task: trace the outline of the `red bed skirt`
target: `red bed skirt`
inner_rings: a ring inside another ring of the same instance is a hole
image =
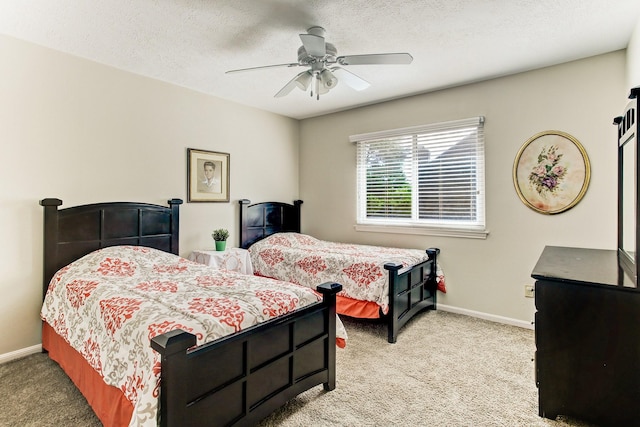
[[[133,411],[133,405],[125,397],[121,390],[104,382],[102,378],[76,350],[69,345],[62,337],[58,335],[49,324],[43,321],[42,334],[42,348],[47,350],[50,358],[57,362],[84,396],[98,418],[105,427],[124,427],[129,425]],[[339,348],[344,348],[346,343],[343,339],[337,337],[336,342]]]
[[[106,384],[101,377],[78,352],[74,349],[45,322],[43,322],[42,337],[43,349],[47,350],[50,358],[58,363],[85,397],[97,416],[105,427],[118,426],[128,426],[133,412],[133,405],[124,396],[120,389]]]
[[[336,311],[339,315],[343,315],[355,318],[372,319],[380,319],[380,306],[374,302],[357,300],[350,298],[338,295],[336,302]]]

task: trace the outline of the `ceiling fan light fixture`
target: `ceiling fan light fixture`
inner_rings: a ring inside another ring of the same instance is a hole
[[[320,75],[317,77],[318,83],[317,91],[318,95],[323,95],[327,93],[328,93],[331,88],[324,84],[324,83]]]
[[[308,72],[303,72],[298,75],[295,79],[295,80],[297,87],[304,91],[308,89],[311,82],[312,78],[311,74]]]
[[[319,74],[319,78],[322,85],[327,91],[335,87],[338,82],[338,80],[335,76],[330,70],[325,68]]]

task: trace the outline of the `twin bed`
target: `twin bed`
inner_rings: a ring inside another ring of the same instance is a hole
[[[437,261],[439,249],[433,248],[425,250],[392,248],[322,241],[300,233],[302,201],[297,200],[292,204],[277,202],[267,202],[252,204],[248,199],[239,200],[240,208],[240,246],[249,250],[255,274],[312,287],[327,280],[340,283],[344,288],[337,296],[337,314],[360,318],[382,318],[388,322],[388,343],[396,343],[399,329],[413,316],[425,309],[436,309],[437,290],[446,292],[444,277]]]
[[[60,209],[60,199],[44,199],[40,203],[44,208],[44,261],[43,348],[65,371],[84,395],[105,426],[182,426],[253,425],[299,393],[320,384],[327,390],[335,389],[336,326],[335,297],[341,286],[333,282],[317,286],[317,294],[307,288],[270,279],[218,270],[180,258],[178,252],[179,199],[169,200],[169,207],[138,203],[103,203]]]
[[[253,425],[299,393],[322,383],[326,391],[336,388],[336,344],[343,346],[346,335],[335,310],[353,317],[381,317],[388,322],[388,342],[396,342],[399,329],[419,311],[436,308],[436,290],[444,291],[444,280],[437,263],[438,248],[422,251],[381,248],[323,242],[300,233],[300,200],[290,204],[274,202],[252,204],[247,200],[240,200],[240,245],[250,250],[257,275],[249,276],[194,263],[178,256],[180,199],[168,200],[169,207],[142,203],[100,203],[60,209],[61,199],[44,199],[39,202],[44,207],[43,348],[61,366],[85,396],[104,426],[202,426]],[[304,254],[285,256],[287,250],[295,247]],[[342,292],[342,283],[354,282],[356,286]],[[345,260],[352,259],[347,268],[340,267]],[[387,283],[382,288],[372,283]]]

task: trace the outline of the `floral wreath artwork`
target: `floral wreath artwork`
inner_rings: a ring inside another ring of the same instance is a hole
[[[515,189],[523,203],[537,212],[545,214],[557,214],[565,211],[575,206],[582,198],[586,192],[590,179],[590,163],[586,151],[577,139],[566,133],[559,131],[545,131],[532,136],[520,149],[516,157],[513,168],[513,178]]]

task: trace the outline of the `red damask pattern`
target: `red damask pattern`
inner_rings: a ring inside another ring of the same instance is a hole
[[[299,299],[292,296],[292,295],[274,290],[262,290],[256,292],[256,295],[260,300],[264,306],[263,313],[272,317],[278,316],[289,312],[295,310],[299,301]]]
[[[353,264],[347,268],[343,269],[343,272],[360,287],[368,287],[373,282],[382,277],[382,273],[380,269],[376,264],[364,262],[362,263],[357,263]]]
[[[58,331],[59,335],[64,338],[68,343],[69,339],[69,331],[67,327],[64,313],[60,312],[56,318],[50,323],[55,330]]]
[[[306,257],[296,262],[297,266],[308,273],[314,275],[322,271],[326,270],[327,266],[322,257],[316,255],[312,256]]]
[[[102,375],[102,364],[100,358],[100,347],[98,343],[91,338],[83,342],[83,346],[81,352],[82,355],[87,361],[98,373]]]
[[[174,282],[168,281],[161,281],[157,280],[153,281],[142,282],[136,285],[136,289],[139,289],[145,291],[152,291],[165,292],[176,293],[178,290],[178,284]]]
[[[113,336],[122,326],[126,320],[130,319],[135,312],[140,309],[141,301],[136,299],[130,298],[116,297],[100,301],[100,308],[101,316],[105,324],[107,331]]]
[[[144,371],[139,371],[137,362],[134,362],[134,375],[127,375],[125,382],[120,388],[125,396],[129,401],[133,402],[137,401],[138,393],[142,389],[144,385],[143,381]]]
[[[289,247],[291,247],[291,242],[284,236],[280,235],[276,235],[271,239],[272,244],[277,245]]]
[[[122,276],[120,277],[132,276],[135,272],[135,266],[120,259],[105,258],[101,263],[97,271],[101,274],[105,276]]]
[[[282,262],[284,259],[283,255],[281,251],[277,249],[265,249],[259,253],[260,257],[264,260],[265,263],[272,267],[277,264]]]
[[[241,325],[245,316],[245,312],[240,306],[236,300],[225,297],[223,298],[195,298],[190,301],[189,308],[192,312],[206,314],[210,315],[219,319],[220,322],[233,327],[235,332],[241,330]]]
[[[98,286],[98,281],[75,280],[71,282],[66,284],[66,294],[71,306],[77,309],[84,304],[85,300],[89,297],[94,289]]]

